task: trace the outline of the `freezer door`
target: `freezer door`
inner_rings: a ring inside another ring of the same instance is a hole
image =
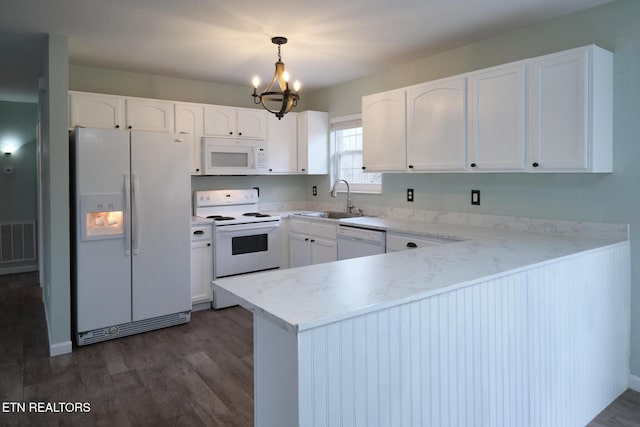
[[[74,204],[76,223],[74,253],[76,267],[74,281],[74,302],[76,313],[76,333],[124,323],[131,322],[131,258],[127,241],[129,222],[126,196],[129,192],[125,188],[130,173],[129,150],[129,133],[120,130],[78,128],[75,133],[74,149],[75,187]],[[122,209],[123,215],[116,221],[124,221],[123,228],[124,233],[118,232],[111,235],[87,235],[85,228],[94,226],[94,230],[118,228],[118,224],[113,223],[110,216],[96,213],[87,215],[87,212],[110,210],[109,205],[114,205],[116,210]]]
[[[175,313],[191,309],[190,272],[190,239],[191,231],[189,149],[186,141],[181,140],[178,135],[149,132],[131,132],[132,184],[132,312],[134,321]]]

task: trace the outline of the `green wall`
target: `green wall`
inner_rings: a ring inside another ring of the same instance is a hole
[[[395,67],[380,73],[340,85],[317,94],[308,105],[312,108],[327,110],[332,117],[361,111],[360,96],[527,58],[594,43],[614,52],[614,172],[609,174],[390,174],[383,176],[383,196],[354,195],[354,205],[377,205],[435,210],[606,222],[631,224],[632,257],[631,372],[640,377],[640,262],[640,169],[637,165],[640,157],[640,1],[620,0],[603,6],[492,38]],[[481,189],[482,206],[470,206],[470,189]],[[307,186],[315,185],[328,189],[331,183],[327,177],[309,179]],[[415,203],[406,203],[406,188],[415,188]],[[330,201],[325,192],[320,191],[319,201]]]
[[[42,194],[41,198],[42,220],[42,268],[40,273],[49,337],[51,354],[55,355],[71,351],[70,256],[69,171],[68,114],[68,40],[66,36],[51,34],[48,38],[48,53],[42,73],[43,79],[46,83],[46,90],[40,91],[39,100],[42,133],[41,148],[41,166]]]
[[[0,171],[5,167],[14,167],[15,175],[9,175],[0,173],[0,223],[6,222],[37,221],[36,152],[37,104],[0,101]],[[9,139],[15,140],[18,149],[10,155],[4,154],[5,144],[10,144]]]

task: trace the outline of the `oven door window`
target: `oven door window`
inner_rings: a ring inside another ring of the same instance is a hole
[[[264,252],[268,251],[268,234],[260,234],[256,235],[245,236],[235,237],[232,238],[232,255],[239,255],[260,252]]]

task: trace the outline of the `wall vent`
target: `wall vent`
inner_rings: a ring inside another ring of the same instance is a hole
[[[18,223],[4,223],[0,224],[0,263],[5,263],[23,261],[31,261],[36,259],[36,243],[35,222],[22,222]]]

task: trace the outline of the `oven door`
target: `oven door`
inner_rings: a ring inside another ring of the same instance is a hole
[[[277,268],[281,268],[281,248],[280,221],[244,224],[222,225],[215,225],[214,260],[214,274],[215,278]]]

